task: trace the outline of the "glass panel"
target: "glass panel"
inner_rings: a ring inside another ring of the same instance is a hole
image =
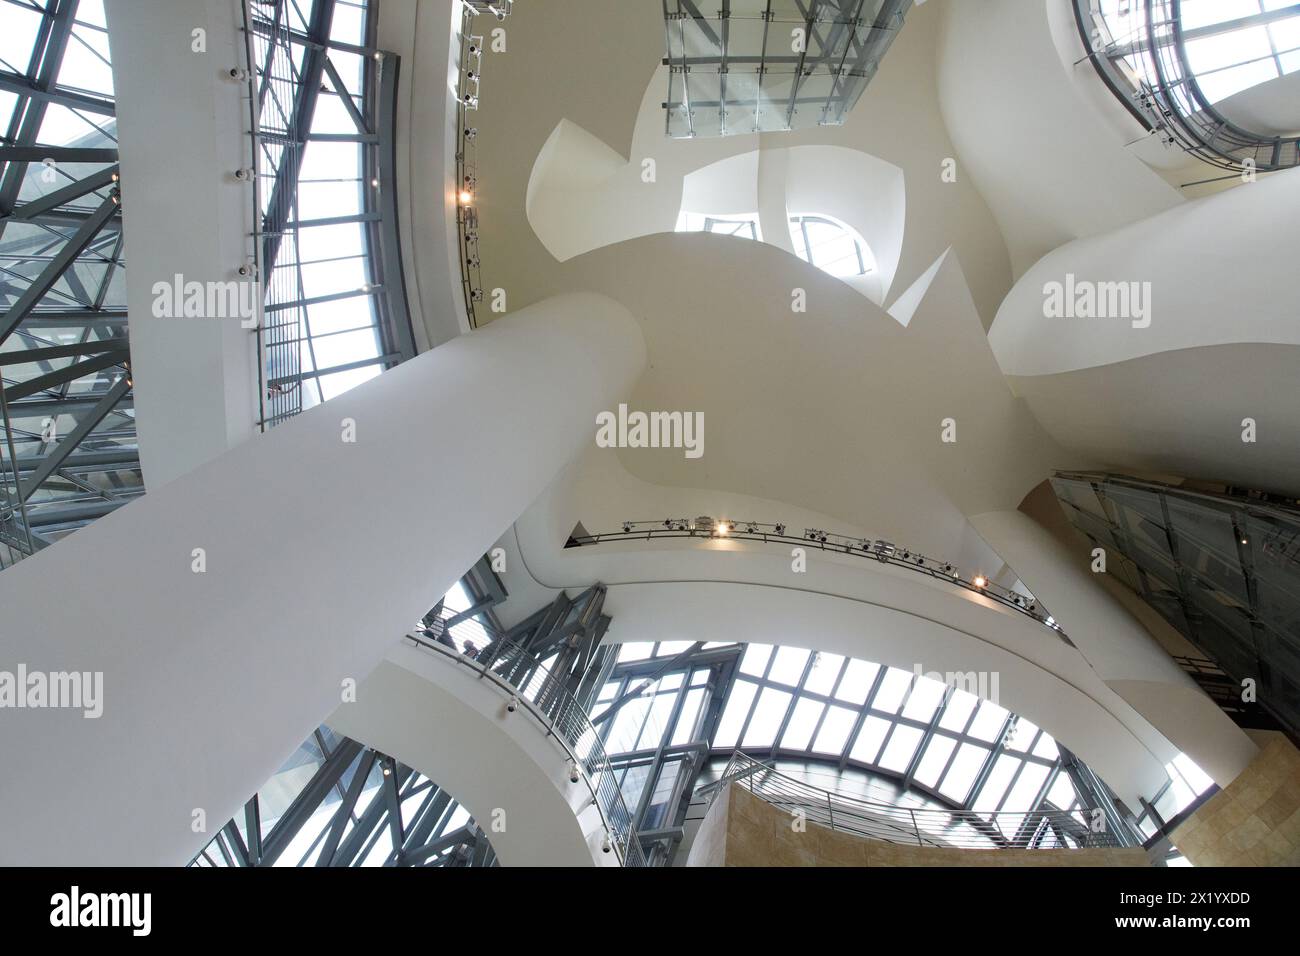
[[[800,699],[796,704],[789,723],[781,741],[781,748],[795,750],[807,750],[817,724],[825,708],[824,704],[807,699]]]
[[[742,743],[743,748],[772,746],[777,732],[786,714],[792,694],[772,688],[764,688],[759,698]]]
[[[825,716],[813,747],[815,752],[827,754],[841,754],[857,719],[857,714],[845,708],[831,705]]]

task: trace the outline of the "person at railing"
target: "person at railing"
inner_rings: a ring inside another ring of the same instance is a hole
[[[479,650],[473,642],[469,640],[465,640],[462,652],[468,659],[476,660],[479,654]]]

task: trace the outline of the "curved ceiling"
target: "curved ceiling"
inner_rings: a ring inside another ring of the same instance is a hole
[[[1057,49],[1057,38],[1065,31],[1075,31],[1071,42],[1080,49],[1074,60],[1085,56],[1066,0],[983,0],[979,3],[952,2],[945,4],[938,67],[942,109],[965,171],[975,180],[1001,225],[1018,277],[1047,252],[1072,239],[1103,232],[1178,205],[1183,200],[1176,190],[1127,149],[1119,134],[1078,87]],[[1101,89],[1100,79],[1091,74],[1084,78]],[[1086,60],[1079,69],[1092,71]]]

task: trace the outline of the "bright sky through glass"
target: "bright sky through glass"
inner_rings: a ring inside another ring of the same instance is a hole
[[[1243,23],[1228,31],[1187,39],[1186,46],[1188,63],[1207,99],[1213,104],[1244,90],[1300,69],[1300,12],[1266,23]],[[1294,0],[1184,0],[1180,5],[1183,31],[1194,31],[1297,6]],[[1101,9],[1115,40],[1122,45],[1145,33],[1145,5],[1135,0],[1102,0]],[[1141,76],[1146,68],[1139,57],[1129,56],[1126,61]]]

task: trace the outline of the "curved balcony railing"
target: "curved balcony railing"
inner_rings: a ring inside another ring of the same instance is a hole
[[[1126,36],[1117,36],[1095,0],[1074,0],[1076,20],[1090,58],[1104,82],[1142,124],[1162,136],[1168,145],[1175,145],[1206,162],[1224,169],[1271,171],[1300,165],[1300,137],[1271,135],[1248,130],[1226,118],[1207,98],[1187,56],[1187,42],[1245,25],[1240,19],[1187,31],[1182,27],[1182,0],[1135,0],[1133,7],[1139,27]],[[1294,13],[1283,8],[1247,18],[1261,26]]]
[[[1033,619],[1059,633],[1063,633],[1052,617],[1045,612],[1034,598],[995,583],[982,574],[967,577],[951,562],[926,556],[917,551],[887,541],[848,536],[813,528],[805,529],[802,537],[786,533],[786,525],[701,517],[694,519],[666,519],[659,521],[625,521],[621,531],[579,535],[570,538],[565,547],[585,547],[613,541],[683,538],[772,542],[871,559],[910,570],[981,595],[999,604]]]
[[[734,753],[716,789],[720,794],[727,784],[741,786],[768,803],[814,824],[869,839],[892,843],[934,847],[976,849],[1069,849],[1115,847],[1123,844],[1108,830],[1095,831],[1091,826],[1092,814],[1088,811],[1037,810],[1023,813],[911,808],[871,802],[815,787],[738,751]]]
[[[473,668],[481,678],[489,679],[513,697],[544,726],[546,733],[557,740],[580,769],[604,822],[612,849],[624,867],[644,867],[646,863],[632,817],[624,801],[617,775],[598,733],[585,710],[569,692],[560,678],[552,674],[525,649],[500,639],[471,657],[422,634],[414,633],[406,637],[416,646],[442,654],[459,664]]]

